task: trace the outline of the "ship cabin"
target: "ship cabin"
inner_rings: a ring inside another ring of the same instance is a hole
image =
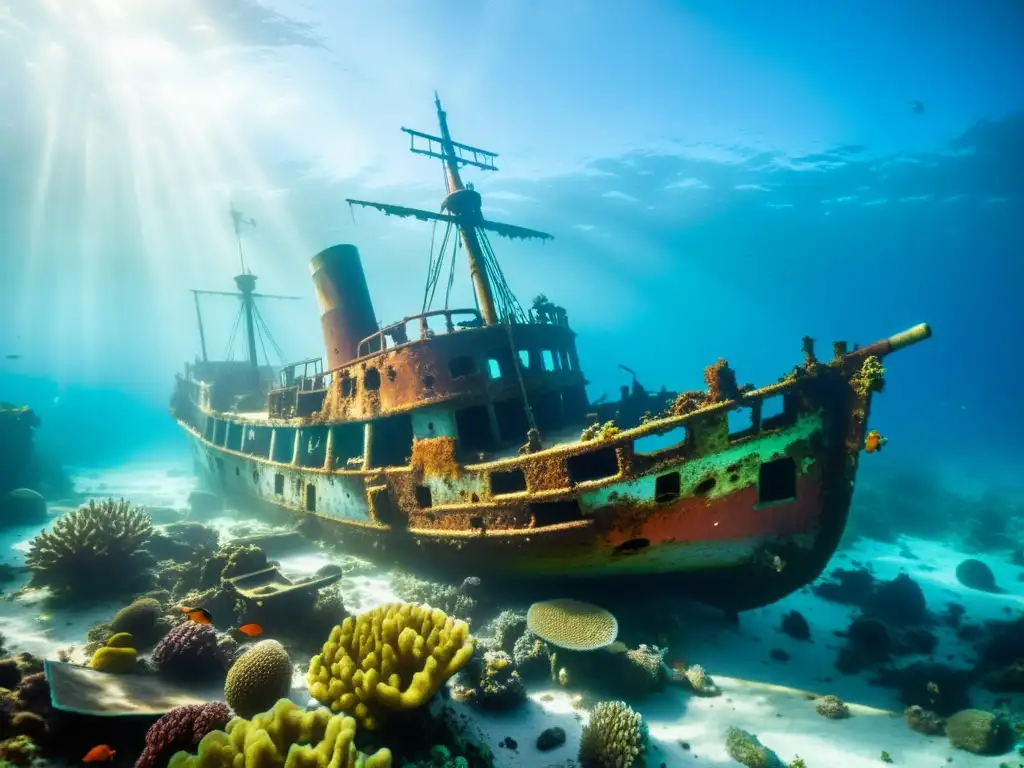
[[[290,364],[280,371],[276,386],[268,392],[266,413],[234,413],[223,417],[247,421],[245,434],[238,433],[235,445],[216,439],[228,432],[218,425],[226,420],[212,414],[203,436],[220,446],[272,461],[328,471],[362,470],[409,465],[415,440],[440,437],[454,438],[460,463],[473,463],[517,455],[534,425],[546,446],[578,439],[587,421],[588,402],[573,333],[562,311],[540,319],[531,314],[531,322],[485,326],[477,309],[449,309],[420,313],[383,328],[359,341],[355,360],[325,373],[320,357]]]

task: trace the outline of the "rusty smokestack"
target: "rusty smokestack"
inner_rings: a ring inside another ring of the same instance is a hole
[[[343,244],[330,247],[314,256],[309,264],[321,314],[321,321],[327,357],[327,369],[334,369],[349,362],[357,357],[357,348],[360,341],[376,332],[378,328],[375,312],[357,248],[353,245]]]

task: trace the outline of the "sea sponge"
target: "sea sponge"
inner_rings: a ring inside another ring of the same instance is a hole
[[[382,749],[369,756],[359,752],[353,744],[357,723],[350,717],[332,714],[323,707],[307,712],[290,700],[281,698],[269,712],[256,715],[250,721],[239,717],[232,718],[223,731],[215,729],[202,738],[195,755],[180,751],[171,757],[167,768],[391,768],[392,760],[390,750]]]
[[[97,503],[91,500],[88,505],[62,515],[56,522],[50,532],[42,532],[31,541],[24,562],[32,572],[31,585],[37,587],[47,587],[55,594],[62,597],[106,594],[138,588],[140,576],[152,559],[141,549],[153,532],[150,516],[141,507],[132,507],[128,501],[111,499]]]
[[[568,650],[585,651],[604,647],[615,641],[618,633],[618,622],[610,612],[598,606],[571,599],[557,599],[531,604],[527,614],[527,625],[531,631],[549,643]]]
[[[851,386],[858,395],[864,397],[873,392],[883,392],[885,383],[885,371],[880,359],[873,355],[865,358],[859,369],[850,379]]]
[[[630,768],[647,745],[647,730],[641,715],[630,708],[624,701],[600,702],[591,713],[590,718],[582,731],[578,757],[581,768]]]
[[[1008,751],[1014,744],[1014,732],[1008,720],[1005,716],[986,711],[974,709],[967,709],[957,712],[946,720],[946,731],[951,746],[980,755],[999,755]]]
[[[128,633],[120,633],[111,637],[105,646],[98,648],[93,654],[87,666],[98,671],[114,674],[130,674],[137,671],[137,650],[132,646],[134,638]]]
[[[182,706],[169,711],[157,720],[146,733],[145,746],[133,768],[160,768],[166,765],[170,757],[177,752],[190,750],[196,748],[202,738],[212,731],[224,728],[232,717],[227,705],[221,702],[212,702],[203,704]]]
[[[465,622],[451,618],[438,609],[393,602],[354,617],[349,617],[333,629],[321,652],[311,659],[307,679],[311,696],[334,711],[351,713],[362,727],[373,730],[378,727],[379,718],[387,712],[413,709],[425,704],[445,682],[469,661],[474,652],[475,643]]]
[[[252,645],[237,659],[228,672],[225,685],[225,699],[237,715],[244,717],[251,717],[270,708],[279,699],[287,697],[291,689],[293,669],[289,654],[277,640],[267,639]]]
[[[849,707],[838,697],[831,695],[826,695],[815,700],[815,710],[818,714],[831,719],[842,719],[850,717]]]
[[[123,631],[112,635],[107,641],[105,645],[111,648],[132,648],[135,643],[133,635],[129,632]]]
[[[129,632],[137,641],[137,646],[143,648],[149,647],[157,642],[163,634],[160,623],[163,616],[163,610],[161,604],[154,598],[142,598],[121,609],[114,616],[111,623],[111,631],[115,633]]]
[[[151,659],[157,672],[177,678],[194,679],[208,678],[222,674],[227,670],[227,660],[219,646],[217,634],[212,626],[185,621],[170,630],[158,644],[151,655]]]

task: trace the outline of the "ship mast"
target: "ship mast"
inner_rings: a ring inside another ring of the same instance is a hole
[[[231,204],[229,211],[236,237],[241,273],[233,277],[239,293],[190,289],[194,296],[202,351],[203,361],[207,362],[206,342],[199,302],[199,295],[235,296],[241,298],[241,306],[228,343],[230,352],[240,320],[245,319],[246,347],[248,362],[254,377],[258,377],[259,364],[257,349],[257,337],[265,335],[280,356],[280,350],[273,338],[255,303],[255,298],[297,300],[301,297],[260,294],[255,292],[257,277],[246,267],[242,243],[241,230],[243,223],[256,227],[256,219],[246,217]]]
[[[442,160],[446,178],[447,196],[441,206],[441,213],[352,199],[346,199],[349,204],[375,208],[386,214],[445,222],[458,228],[461,240],[466,252],[477,302],[484,324],[492,325],[504,321],[495,305],[494,282],[501,279],[485,231],[491,231],[501,236],[513,238],[554,239],[549,234],[530,229],[484,220],[481,195],[471,187],[464,186],[459,170],[460,166],[467,165],[490,171],[498,170],[494,163],[495,153],[453,141],[439,97],[435,91],[435,101],[441,136],[435,136],[403,127],[402,131],[410,135],[410,151]],[[427,149],[415,146],[417,138],[427,141]]]

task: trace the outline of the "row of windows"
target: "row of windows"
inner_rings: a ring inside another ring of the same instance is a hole
[[[559,348],[519,349],[517,363],[522,371],[531,373],[565,371],[571,371],[576,368],[569,350]],[[513,361],[509,356],[486,357],[483,368],[490,379],[495,380],[507,376],[514,376]],[[476,359],[467,355],[460,355],[448,360],[448,370],[451,377],[457,379],[475,374],[480,370]],[[382,384],[382,375],[379,368],[372,366],[366,368],[362,376],[362,387],[368,391],[378,391]],[[358,379],[343,372],[341,382],[342,396],[347,398],[356,396],[358,388]],[[429,390],[435,386],[435,377],[427,372],[422,378],[423,386]],[[395,381],[399,374],[393,366],[386,366],[384,376],[390,381]]]

